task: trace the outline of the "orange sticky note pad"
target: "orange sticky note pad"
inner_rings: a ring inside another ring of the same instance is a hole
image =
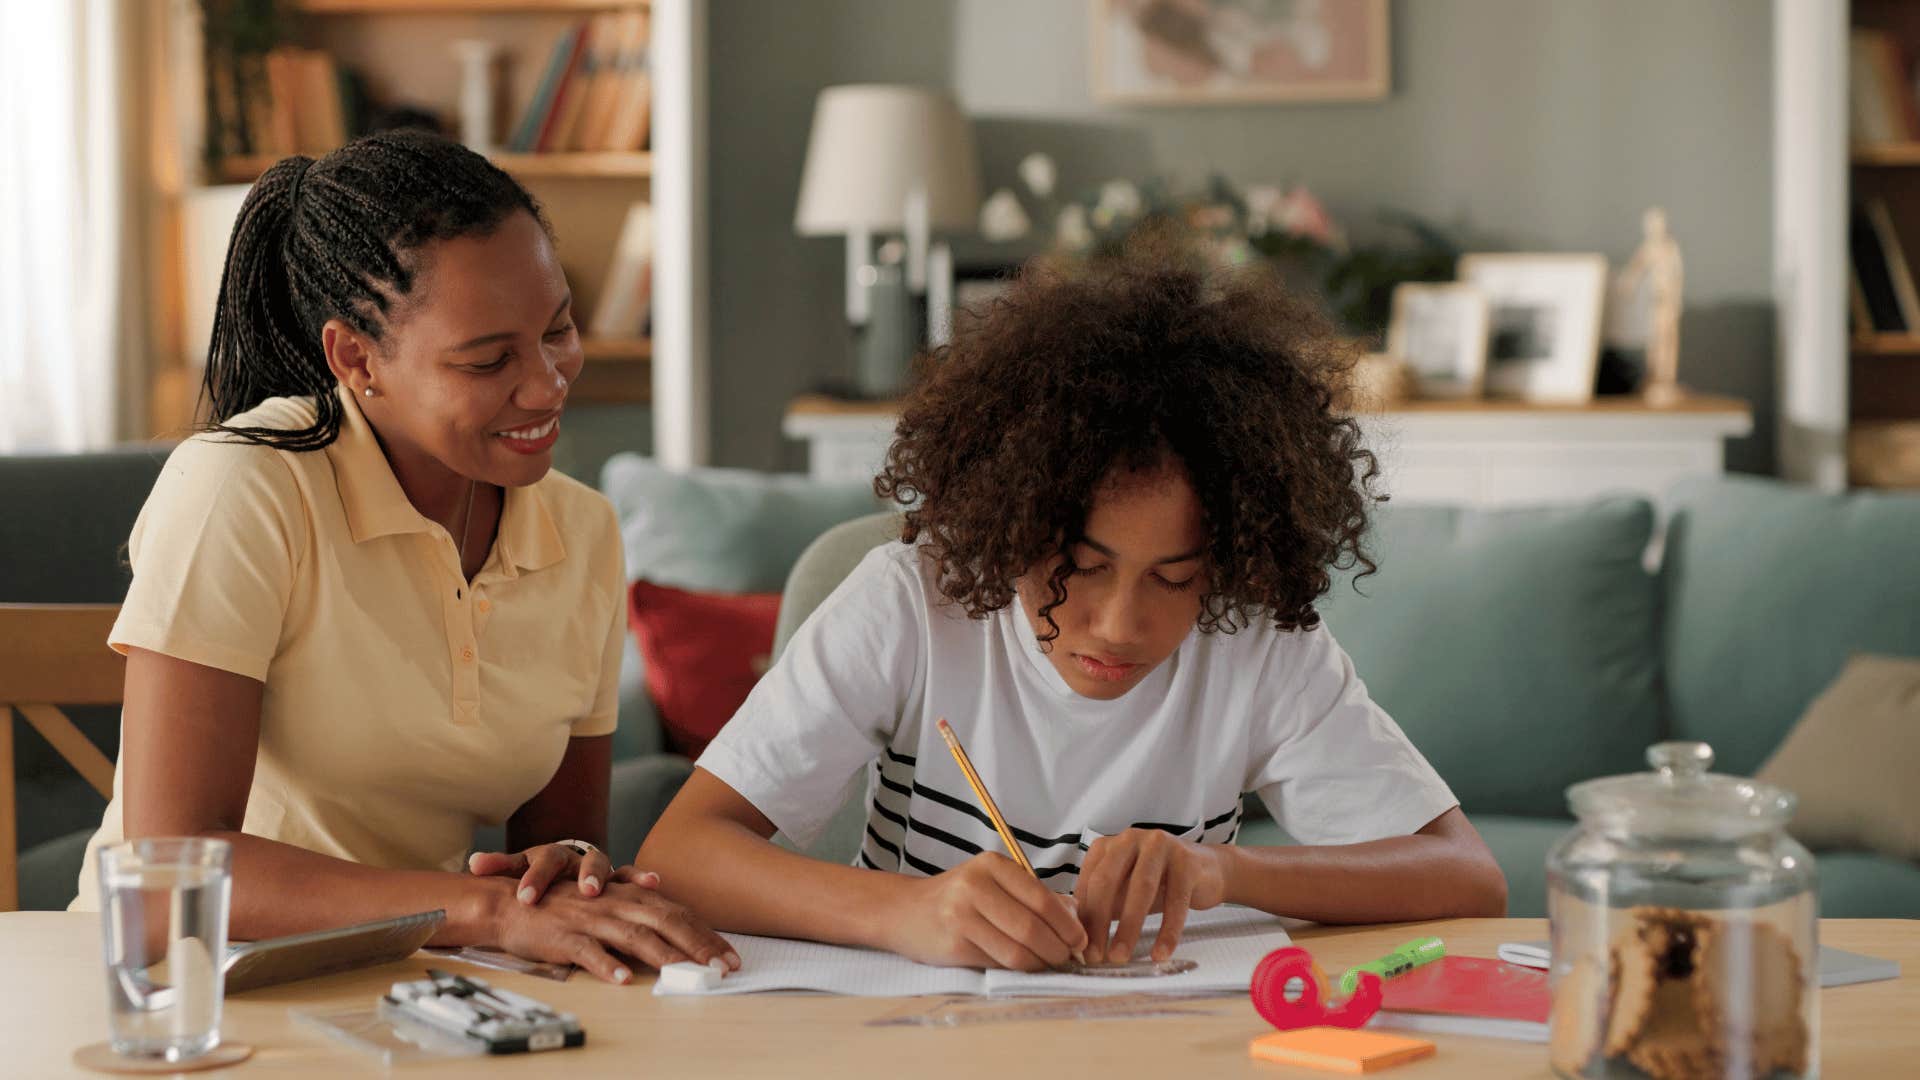
[[[1269,1034],[1251,1041],[1250,1054],[1257,1058],[1282,1063],[1355,1074],[1373,1072],[1434,1054],[1436,1045],[1426,1040],[1370,1031],[1327,1027],[1313,1027]]]

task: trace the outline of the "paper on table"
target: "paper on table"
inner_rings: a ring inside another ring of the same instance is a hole
[[[1824,988],[1895,979],[1901,975],[1898,962],[1858,954],[1823,945],[1819,950],[1819,985]],[[1551,962],[1550,942],[1540,941],[1501,944],[1497,951],[1500,958],[1510,963],[1549,970]]]
[[[1122,978],[1050,973],[1029,974],[997,970],[985,972],[925,965],[886,952],[739,934],[724,934],[741,957],[742,967],[705,991],[668,991],[656,982],[655,995],[682,994],[722,995],[782,990],[804,990],[857,996],[888,997],[929,994],[1058,995],[1092,996],[1147,992],[1182,993],[1247,991],[1254,968],[1267,953],[1290,944],[1284,920],[1252,909],[1224,906],[1190,916],[1175,957],[1195,961],[1194,970],[1174,975]],[[1154,916],[1143,930],[1139,955],[1146,955],[1159,925]]]

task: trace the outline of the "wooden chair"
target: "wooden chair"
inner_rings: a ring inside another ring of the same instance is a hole
[[[115,765],[55,706],[118,705],[123,701],[125,660],[105,644],[119,610],[118,605],[0,604],[0,911],[14,911],[18,905],[18,848],[12,714],[16,709],[93,788],[111,798]]]

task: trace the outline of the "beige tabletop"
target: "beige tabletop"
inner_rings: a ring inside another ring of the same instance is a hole
[[[1243,997],[1191,1003],[1202,1015],[1102,1021],[1039,1021],[958,1028],[866,1027],[864,1022],[900,1010],[902,1001],[791,995],[762,995],[701,999],[652,997],[648,979],[617,989],[578,975],[566,983],[461,967],[578,1015],[589,1036],[584,1049],[478,1059],[396,1070],[402,1076],[459,1075],[839,1078],[885,1072],[907,1080],[1001,1080],[1021,1076],[1117,1078],[1206,1076],[1325,1077],[1329,1074],[1251,1061],[1248,1040],[1269,1030]],[[106,1005],[95,916],[63,913],[0,914],[0,1076],[33,1078],[90,1075],[69,1064],[74,1047],[104,1038]],[[1822,923],[1823,943],[1900,962],[1901,980],[1823,990],[1821,1008],[1823,1074],[1831,1078],[1911,1075],[1920,1049],[1920,921],[1830,920]],[[420,977],[424,964],[416,960],[241,995],[227,1001],[224,1035],[258,1047],[250,1063],[202,1076],[332,1076],[377,1072],[367,1059],[321,1041],[289,1023],[288,1007],[367,1008],[395,980]],[[1375,958],[1412,936],[1437,934],[1453,955],[1492,957],[1499,942],[1544,939],[1543,920],[1456,920],[1409,926],[1306,929],[1295,936],[1327,967],[1337,969]],[[1391,1070],[1395,1078],[1549,1076],[1544,1046],[1470,1037],[1436,1036],[1436,1056]]]

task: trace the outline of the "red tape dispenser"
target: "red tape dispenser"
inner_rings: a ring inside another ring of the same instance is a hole
[[[1354,992],[1335,1003],[1328,997],[1330,984],[1323,971],[1304,948],[1288,947],[1271,952],[1258,964],[1251,978],[1250,995],[1257,1012],[1277,1029],[1286,1030],[1323,1026],[1356,1029],[1364,1025],[1382,1006],[1382,983],[1380,977],[1370,972],[1360,973]]]

